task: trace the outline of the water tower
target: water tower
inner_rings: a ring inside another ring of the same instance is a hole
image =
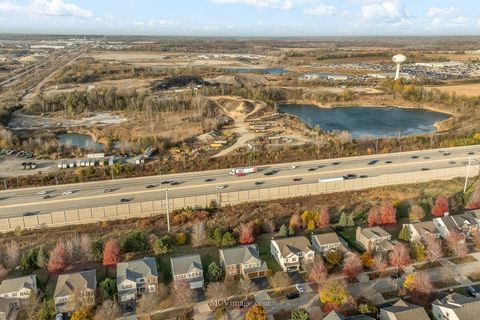
[[[397,66],[396,71],[395,80],[398,80],[400,77],[400,72],[401,64],[402,64],[407,60],[406,56],[402,54],[398,54],[393,57],[392,60]]]

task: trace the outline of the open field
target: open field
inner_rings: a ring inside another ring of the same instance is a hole
[[[447,93],[453,93],[457,95],[463,95],[471,97],[475,97],[480,96],[480,82],[475,84],[451,85],[452,86],[441,86],[429,87],[429,89],[434,89]]]

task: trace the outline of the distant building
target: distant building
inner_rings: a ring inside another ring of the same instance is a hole
[[[156,291],[158,286],[158,273],[155,258],[147,257],[142,259],[123,262],[117,264],[117,282],[118,296],[120,301],[125,302],[123,301],[135,300],[141,297],[145,293],[152,293]]]
[[[73,312],[78,309],[84,307],[89,307],[95,305],[96,279],[96,270],[85,271],[60,275],[58,278],[54,294],[55,309],[59,312],[64,313]]]
[[[174,281],[184,281],[188,283],[191,289],[196,289],[204,287],[204,277],[203,268],[200,255],[196,254],[195,255],[191,255],[176,257],[170,259],[173,278]]]
[[[272,256],[279,264],[284,271],[299,271],[304,265],[313,263],[315,254],[309,240],[303,236],[297,236],[295,237],[291,237],[271,240],[270,252]]]
[[[256,243],[235,248],[224,249],[219,251],[220,264],[223,268],[227,276],[234,276],[241,275],[246,278],[251,278],[266,277],[268,274],[268,268],[265,262],[261,259]]]
[[[436,320],[475,320],[479,319],[480,311],[480,299],[478,298],[467,297],[457,293],[452,293],[443,298],[435,300],[432,304],[432,314]],[[415,317],[411,319],[416,320]]]
[[[407,302],[401,299],[389,307],[381,308],[379,316],[379,320],[430,320],[430,319],[424,308]]]

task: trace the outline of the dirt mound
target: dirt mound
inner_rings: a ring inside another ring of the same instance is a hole
[[[250,84],[254,85],[259,84],[266,82],[265,76],[261,75],[241,75],[236,74],[232,75],[221,75],[214,78],[207,78],[204,80],[208,83],[217,85],[221,84],[226,85],[233,85],[244,86]]]
[[[178,76],[166,78],[162,80],[156,82],[152,84],[152,90],[155,91],[167,90],[173,88],[185,87],[190,86],[204,85],[205,83],[203,79],[199,77],[195,76],[181,75],[183,76]]]

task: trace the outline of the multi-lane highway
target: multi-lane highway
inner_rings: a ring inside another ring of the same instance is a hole
[[[335,178],[350,175],[355,179],[359,179],[387,174],[401,173],[459,167],[465,167],[470,158],[475,166],[480,160],[480,145],[473,146],[387,154],[283,164],[257,166],[259,172],[240,177],[229,175],[229,169],[126,179],[64,185],[53,187],[10,190],[0,192],[0,218],[4,218],[37,214],[63,210],[119,204],[123,202],[135,202],[165,199],[167,190],[170,198],[266,188],[317,182],[321,179]]]

